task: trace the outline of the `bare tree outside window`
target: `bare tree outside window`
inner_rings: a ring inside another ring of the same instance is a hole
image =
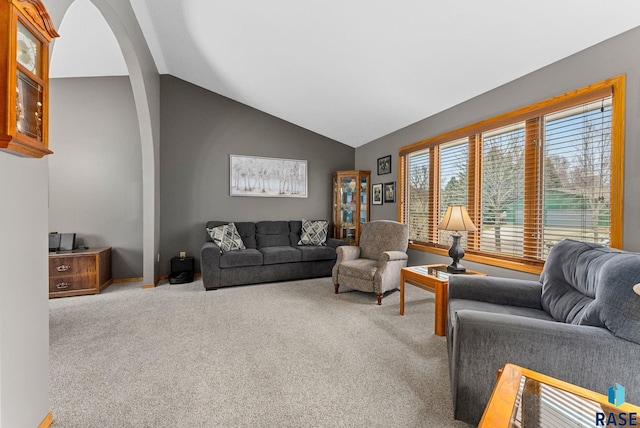
[[[545,208],[544,237],[546,251],[562,238],[570,238],[608,244],[610,236],[609,224],[611,189],[610,175],[611,171],[611,108],[604,100],[579,109],[571,109],[547,118],[545,138],[544,187]]]
[[[462,205],[467,206],[468,198],[468,163],[469,147],[468,138],[443,144],[440,149],[440,166],[439,219],[442,219],[447,209],[448,205]],[[451,245],[453,231],[443,230],[439,230],[439,237],[438,242],[443,245]],[[468,243],[468,232],[462,232],[460,242],[463,247],[467,247]]]
[[[422,153],[409,158],[409,178],[408,199],[410,199],[408,220],[409,228],[409,239],[425,242],[428,240],[427,233],[427,227],[429,223],[428,207],[429,207],[429,153]]]
[[[522,223],[518,216],[517,208],[522,201],[524,188],[524,126],[515,129],[483,138],[482,171],[482,225],[481,248],[487,251],[517,255],[522,255]],[[507,234],[510,246],[503,248],[503,233]]]

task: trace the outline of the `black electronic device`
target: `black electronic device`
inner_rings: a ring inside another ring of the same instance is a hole
[[[189,283],[193,281],[194,277],[194,257],[173,257],[171,260],[171,272],[169,276],[169,284],[178,284]]]
[[[49,234],[49,252],[56,252],[60,246],[60,242],[61,236],[58,232],[53,232]]]

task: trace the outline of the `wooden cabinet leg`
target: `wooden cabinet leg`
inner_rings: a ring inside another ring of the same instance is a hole
[[[335,295],[336,294],[340,293],[339,292],[338,289],[339,291],[339,284],[334,284]]]

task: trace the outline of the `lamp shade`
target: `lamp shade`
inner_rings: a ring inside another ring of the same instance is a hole
[[[438,227],[440,230],[459,231],[474,231],[476,228],[469,216],[464,205],[449,205]]]

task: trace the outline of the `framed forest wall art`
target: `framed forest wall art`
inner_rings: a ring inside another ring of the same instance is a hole
[[[308,187],[307,160],[299,160],[263,157],[238,155],[230,155],[230,196],[281,197],[306,198]]]

